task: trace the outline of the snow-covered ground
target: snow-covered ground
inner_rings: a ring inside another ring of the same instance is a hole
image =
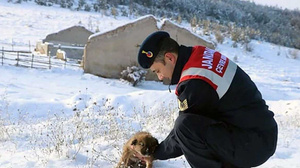
[[[135,87],[116,79],[106,79],[88,74],[84,74],[82,69],[74,67],[53,68],[49,70],[34,69],[11,66],[3,64],[0,68],[0,167],[26,168],[41,167],[112,167],[118,161],[123,143],[135,132],[141,130],[149,131],[161,141],[166,137],[172,126],[177,114],[177,102],[174,92],[175,86],[171,87],[172,93],[168,92],[168,87],[158,82],[144,82]],[[300,166],[300,51],[263,42],[252,41],[253,52],[246,52],[242,47],[232,48],[232,42],[226,38],[224,44],[217,45],[217,50],[233,60],[248,73],[255,82],[272,110],[279,125],[279,136],[277,152],[260,168],[296,168]],[[95,30],[98,25],[101,33],[132,21],[128,18],[120,17],[115,18],[103,16],[98,13],[77,12],[59,8],[42,7],[31,4],[9,4],[4,0],[0,0],[0,47],[28,49],[29,41],[32,49],[37,41],[49,34],[80,23],[88,28]],[[155,161],[155,167],[162,168],[176,168],[189,167],[184,158],[180,157],[166,161]],[[298,58],[293,59],[292,52],[298,54]]]

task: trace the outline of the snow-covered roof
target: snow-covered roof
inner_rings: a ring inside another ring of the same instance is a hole
[[[147,18],[151,18],[151,17],[156,20],[158,20],[154,17],[156,16],[150,15],[147,15],[143,16],[137,19],[131,21],[123,25],[109,29],[108,29],[105,31],[92,34],[89,38],[89,40],[97,36],[98,36],[108,33],[112,31],[114,31],[122,27],[133,24],[140,21],[145,19]]]
[[[55,34],[58,34],[65,31],[76,28],[79,29],[81,29],[88,32],[93,33],[95,33],[85,28],[84,26],[80,25],[75,25],[70,27],[69,27],[61,30],[55,33],[48,34],[47,37]]]

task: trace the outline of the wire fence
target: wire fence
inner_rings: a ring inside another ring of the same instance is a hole
[[[50,69],[54,67],[65,67],[69,66],[74,67],[80,67],[80,63],[79,60],[66,58],[65,60],[57,59],[57,58],[53,56],[41,55],[40,54],[27,51],[23,51],[5,50],[3,46],[0,52],[0,57],[1,65],[5,65],[3,64],[18,66],[32,68],[46,69]]]

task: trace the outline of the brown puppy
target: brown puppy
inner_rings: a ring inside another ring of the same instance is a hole
[[[157,139],[153,137],[150,133],[146,132],[138,132],[130,138],[127,142],[123,147],[123,151],[122,156],[118,164],[117,168],[129,168],[127,167],[134,168],[152,168],[152,164],[153,160],[154,160],[153,155],[155,149],[158,145],[158,143]]]

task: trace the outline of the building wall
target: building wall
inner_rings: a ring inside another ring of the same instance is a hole
[[[58,49],[59,49],[65,52],[66,54],[65,53],[66,58],[76,59],[78,60],[82,60],[83,55],[84,51],[84,47],[79,47],[67,46],[55,45],[52,43],[44,42],[46,43],[38,42],[37,43],[35,50],[37,52],[38,52],[43,55],[50,56],[48,55],[52,56],[57,55],[57,53]]]
[[[120,72],[128,66],[137,65],[137,54],[140,46],[144,39],[150,34],[155,31],[159,30],[157,27],[157,22],[155,18],[151,16],[149,16],[132,23],[128,24],[109,32],[102,34],[96,34],[92,35],[88,41],[87,45],[85,46],[83,67],[85,72],[97,75],[104,77],[113,78],[120,78]],[[214,48],[213,44],[207,42],[196,36],[185,29],[181,28],[170,22],[166,21],[162,26],[161,29],[169,32],[172,38],[178,40],[179,44],[190,45],[204,45],[209,47]],[[146,78],[148,80],[157,80],[157,76],[152,72],[148,71]]]
[[[195,34],[192,33],[186,29],[178,26],[167,20],[168,21],[165,21],[161,28],[161,30],[167,31],[170,34],[171,38],[175,39],[178,43],[183,45],[188,46],[202,45],[210,48],[213,49],[215,48],[213,44],[204,40],[200,37]]]
[[[65,51],[67,59],[68,58],[82,60],[83,53],[84,51],[84,47],[88,40],[89,36],[93,34],[92,32],[88,30],[81,26],[74,26],[60,31],[56,33],[50,34],[43,40],[43,44],[42,42],[38,42],[36,46],[36,51],[41,53],[42,54],[49,55],[53,56],[56,55],[58,49]]]
[[[48,47],[49,43],[45,42],[47,43],[43,43],[42,41],[38,41],[36,45],[35,51],[41,53],[39,54],[47,55],[48,53]]]
[[[84,47],[65,46],[61,45],[54,45],[53,43],[49,43],[51,44],[48,44],[48,50],[50,51],[50,55],[52,56],[57,54],[57,50],[59,49],[65,52],[66,54],[66,58],[76,59],[78,60],[82,60],[83,55],[84,51]]]
[[[55,44],[68,45],[80,46],[84,46],[85,45],[87,41],[89,36],[93,33],[81,26],[73,26],[73,27],[60,31],[59,32],[47,35],[47,36],[43,41],[43,42],[47,42]]]
[[[145,18],[136,22],[125,25],[114,30],[109,32],[91,37],[88,42],[85,48],[84,63],[84,72],[110,78],[120,78],[120,72],[128,66],[137,65],[137,54],[141,43],[148,35],[154,31],[158,30],[156,24],[155,18],[151,17]],[[151,76],[154,74],[150,74]]]

